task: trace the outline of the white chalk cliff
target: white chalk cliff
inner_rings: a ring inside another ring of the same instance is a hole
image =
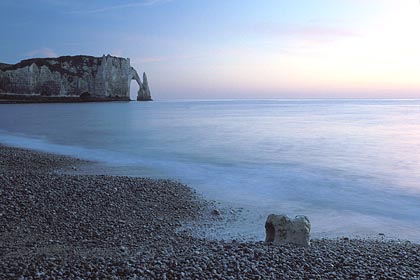
[[[52,97],[79,97],[100,98],[107,98],[119,100],[129,100],[130,96],[130,84],[132,80],[136,80],[139,86],[138,96],[137,100],[146,101],[151,100],[150,90],[148,84],[146,74],[143,74],[143,83],[134,68],[130,66],[130,60],[109,55],[100,57],[84,56],[80,55],[78,56],[64,56],[56,58],[40,58],[24,60],[14,65],[0,63],[0,93],[4,94],[25,95],[34,95]]]

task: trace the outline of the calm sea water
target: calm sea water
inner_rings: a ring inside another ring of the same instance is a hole
[[[260,239],[264,237],[264,222],[268,213],[305,214],[312,221],[312,232],[315,237],[356,236],[377,236],[382,233],[389,237],[420,241],[420,100],[220,100],[216,101],[176,101],[141,103],[44,104],[0,105],[0,143],[54,152],[99,161],[110,173],[139,176],[164,177],[179,179],[194,188],[206,198],[243,209],[240,220],[230,225],[223,234]]]

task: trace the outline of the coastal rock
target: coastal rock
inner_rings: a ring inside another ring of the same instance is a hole
[[[63,97],[70,98],[79,97],[83,99],[108,98],[125,100],[129,100],[130,96],[130,86],[131,80],[136,80],[140,89],[144,91],[145,99],[151,100],[150,92],[147,81],[143,84],[135,69],[130,66],[130,59],[111,56],[110,55],[99,57],[77,55],[79,56],[64,56],[56,58],[37,58],[25,60],[13,65],[9,64],[0,63],[0,93],[4,96],[11,95],[24,98],[36,96],[47,98],[56,97]]]
[[[269,215],[265,224],[266,234],[266,242],[271,242],[274,244],[285,244],[290,243],[306,247],[310,245],[310,233],[311,225],[309,219],[305,216],[296,216],[294,220],[285,215],[278,215],[272,214]]]
[[[216,209],[213,209],[211,212],[212,215],[215,216],[220,216],[221,214],[220,210]]]
[[[143,74],[143,82],[139,89],[137,99],[139,101],[150,101],[152,100],[147,78],[145,71]]]

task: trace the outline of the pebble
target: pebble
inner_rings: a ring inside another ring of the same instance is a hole
[[[359,240],[347,238],[312,240],[311,247],[305,250],[291,245],[270,246],[263,242],[229,241],[219,241],[196,238],[185,231],[178,231],[179,226],[187,221],[198,221],[210,213],[214,204],[200,200],[191,189],[177,181],[98,175],[75,175],[72,167],[81,170],[86,162],[69,158],[0,146],[0,279],[29,279],[33,278],[50,279],[375,279],[420,279],[420,245],[408,242],[373,240]],[[62,173],[67,170],[73,171],[68,174]]]

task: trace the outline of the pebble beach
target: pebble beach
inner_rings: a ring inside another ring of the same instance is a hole
[[[102,175],[82,175],[73,173],[89,163],[77,159],[15,148],[0,146],[0,279],[420,279],[420,245],[407,241],[395,240],[389,241],[368,239],[364,240],[346,238],[312,240],[310,248],[303,248],[292,245],[276,246],[264,242],[228,241],[201,238],[189,230],[181,230],[184,223],[207,224],[214,218],[214,205],[204,200],[189,187],[177,181]],[[227,219],[223,212],[216,219]]]

